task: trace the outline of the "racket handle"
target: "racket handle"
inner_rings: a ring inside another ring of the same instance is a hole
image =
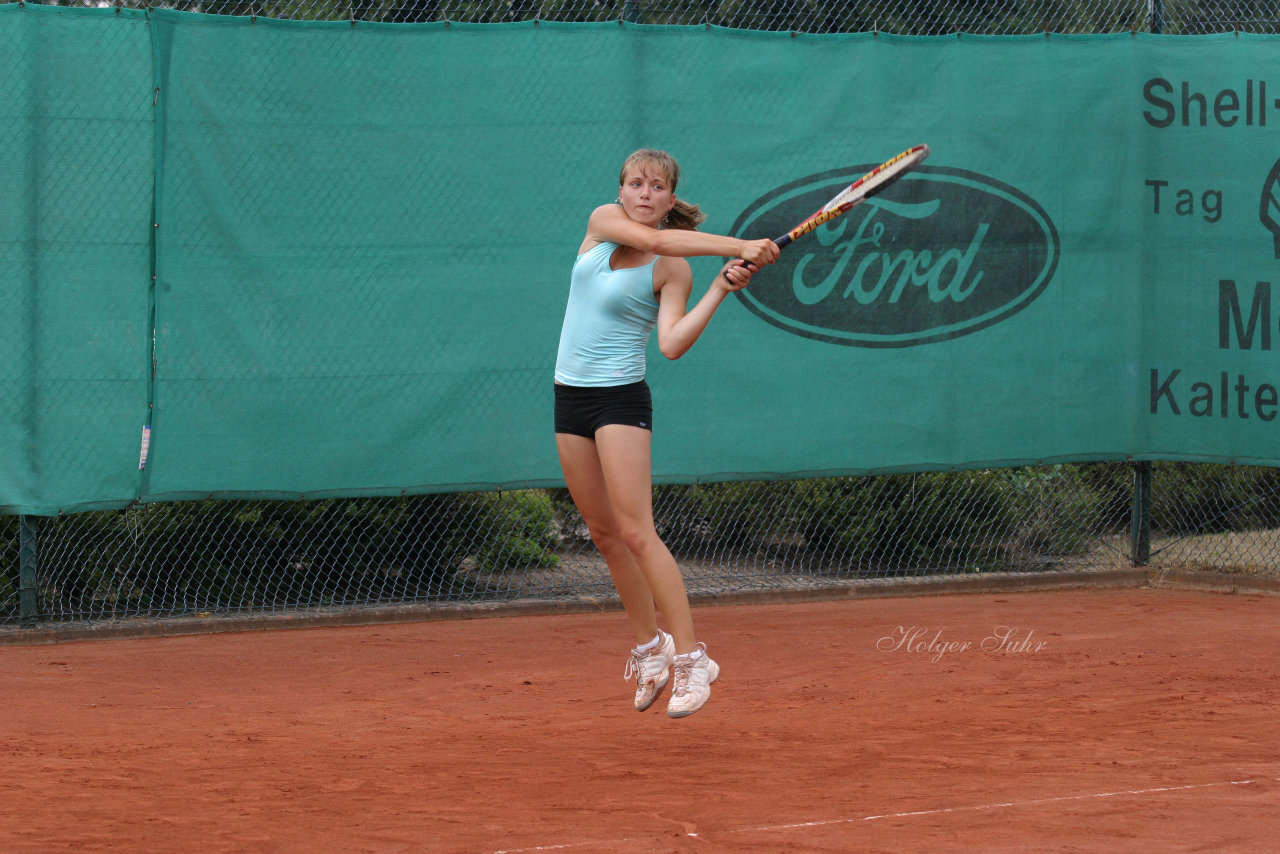
[[[793,239],[790,234],[786,234],[773,240],[780,250],[789,244]],[[740,267],[747,266],[748,262],[740,259],[738,264],[734,266]],[[727,275],[725,277],[727,281]]]

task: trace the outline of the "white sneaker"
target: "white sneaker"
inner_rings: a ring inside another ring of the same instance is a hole
[[[697,659],[693,659],[690,654],[673,657],[674,683],[668,707],[668,715],[673,718],[686,716],[699,710],[709,699],[711,691],[710,685],[718,679],[720,668],[708,655],[704,644],[698,642],[697,647],[702,653]]]
[[[660,630],[661,641],[657,647],[647,653],[633,648],[624,673],[624,679],[629,680],[634,676],[637,680],[637,685],[634,703],[637,711],[643,711],[650,707],[661,691],[668,683],[670,675],[670,665],[675,656],[675,646],[672,636]]]

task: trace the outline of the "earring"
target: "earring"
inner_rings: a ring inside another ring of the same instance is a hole
[[[665,213],[662,220],[663,224],[669,224],[669,219],[670,211],[666,212],[668,213]]]
[[[615,204],[622,204],[620,196],[619,197],[615,199]]]

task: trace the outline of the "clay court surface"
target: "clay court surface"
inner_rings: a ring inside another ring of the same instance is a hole
[[[1127,589],[861,599],[816,603],[698,608],[698,630],[724,669],[709,706],[687,720],[668,720],[663,702],[638,715],[622,677],[629,637],[620,612],[284,630],[1,647],[0,852],[532,852],[1275,851],[1280,837],[1280,597]]]

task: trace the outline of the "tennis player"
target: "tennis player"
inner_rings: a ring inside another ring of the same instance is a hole
[[[618,199],[592,211],[573,271],[555,371],[555,425],[558,453],[568,489],[607,565],[637,640],[624,675],[637,681],[634,703],[638,712],[649,708],[672,679],[667,715],[677,718],[691,714],[706,704],[720,668],[696,638],[686,588],[676,561],[656,531],[652,510],[651,448],[652,402],[646,379],[646,344],[656,325],[659,350],[669,359],[678,359],[695,343],[726,296],[748,285],[753,272],[777,259],[779,249],[770,239],[744,240],[696,231],[704,216],[698,207],[675,197],[680,168],[668,153],[644,148],[631,155],[622,166]],[[692,273],[687,256],[729,256],[747,261],[727,263],[691,310]],[[660,612],[670,633],[657,626]]]

